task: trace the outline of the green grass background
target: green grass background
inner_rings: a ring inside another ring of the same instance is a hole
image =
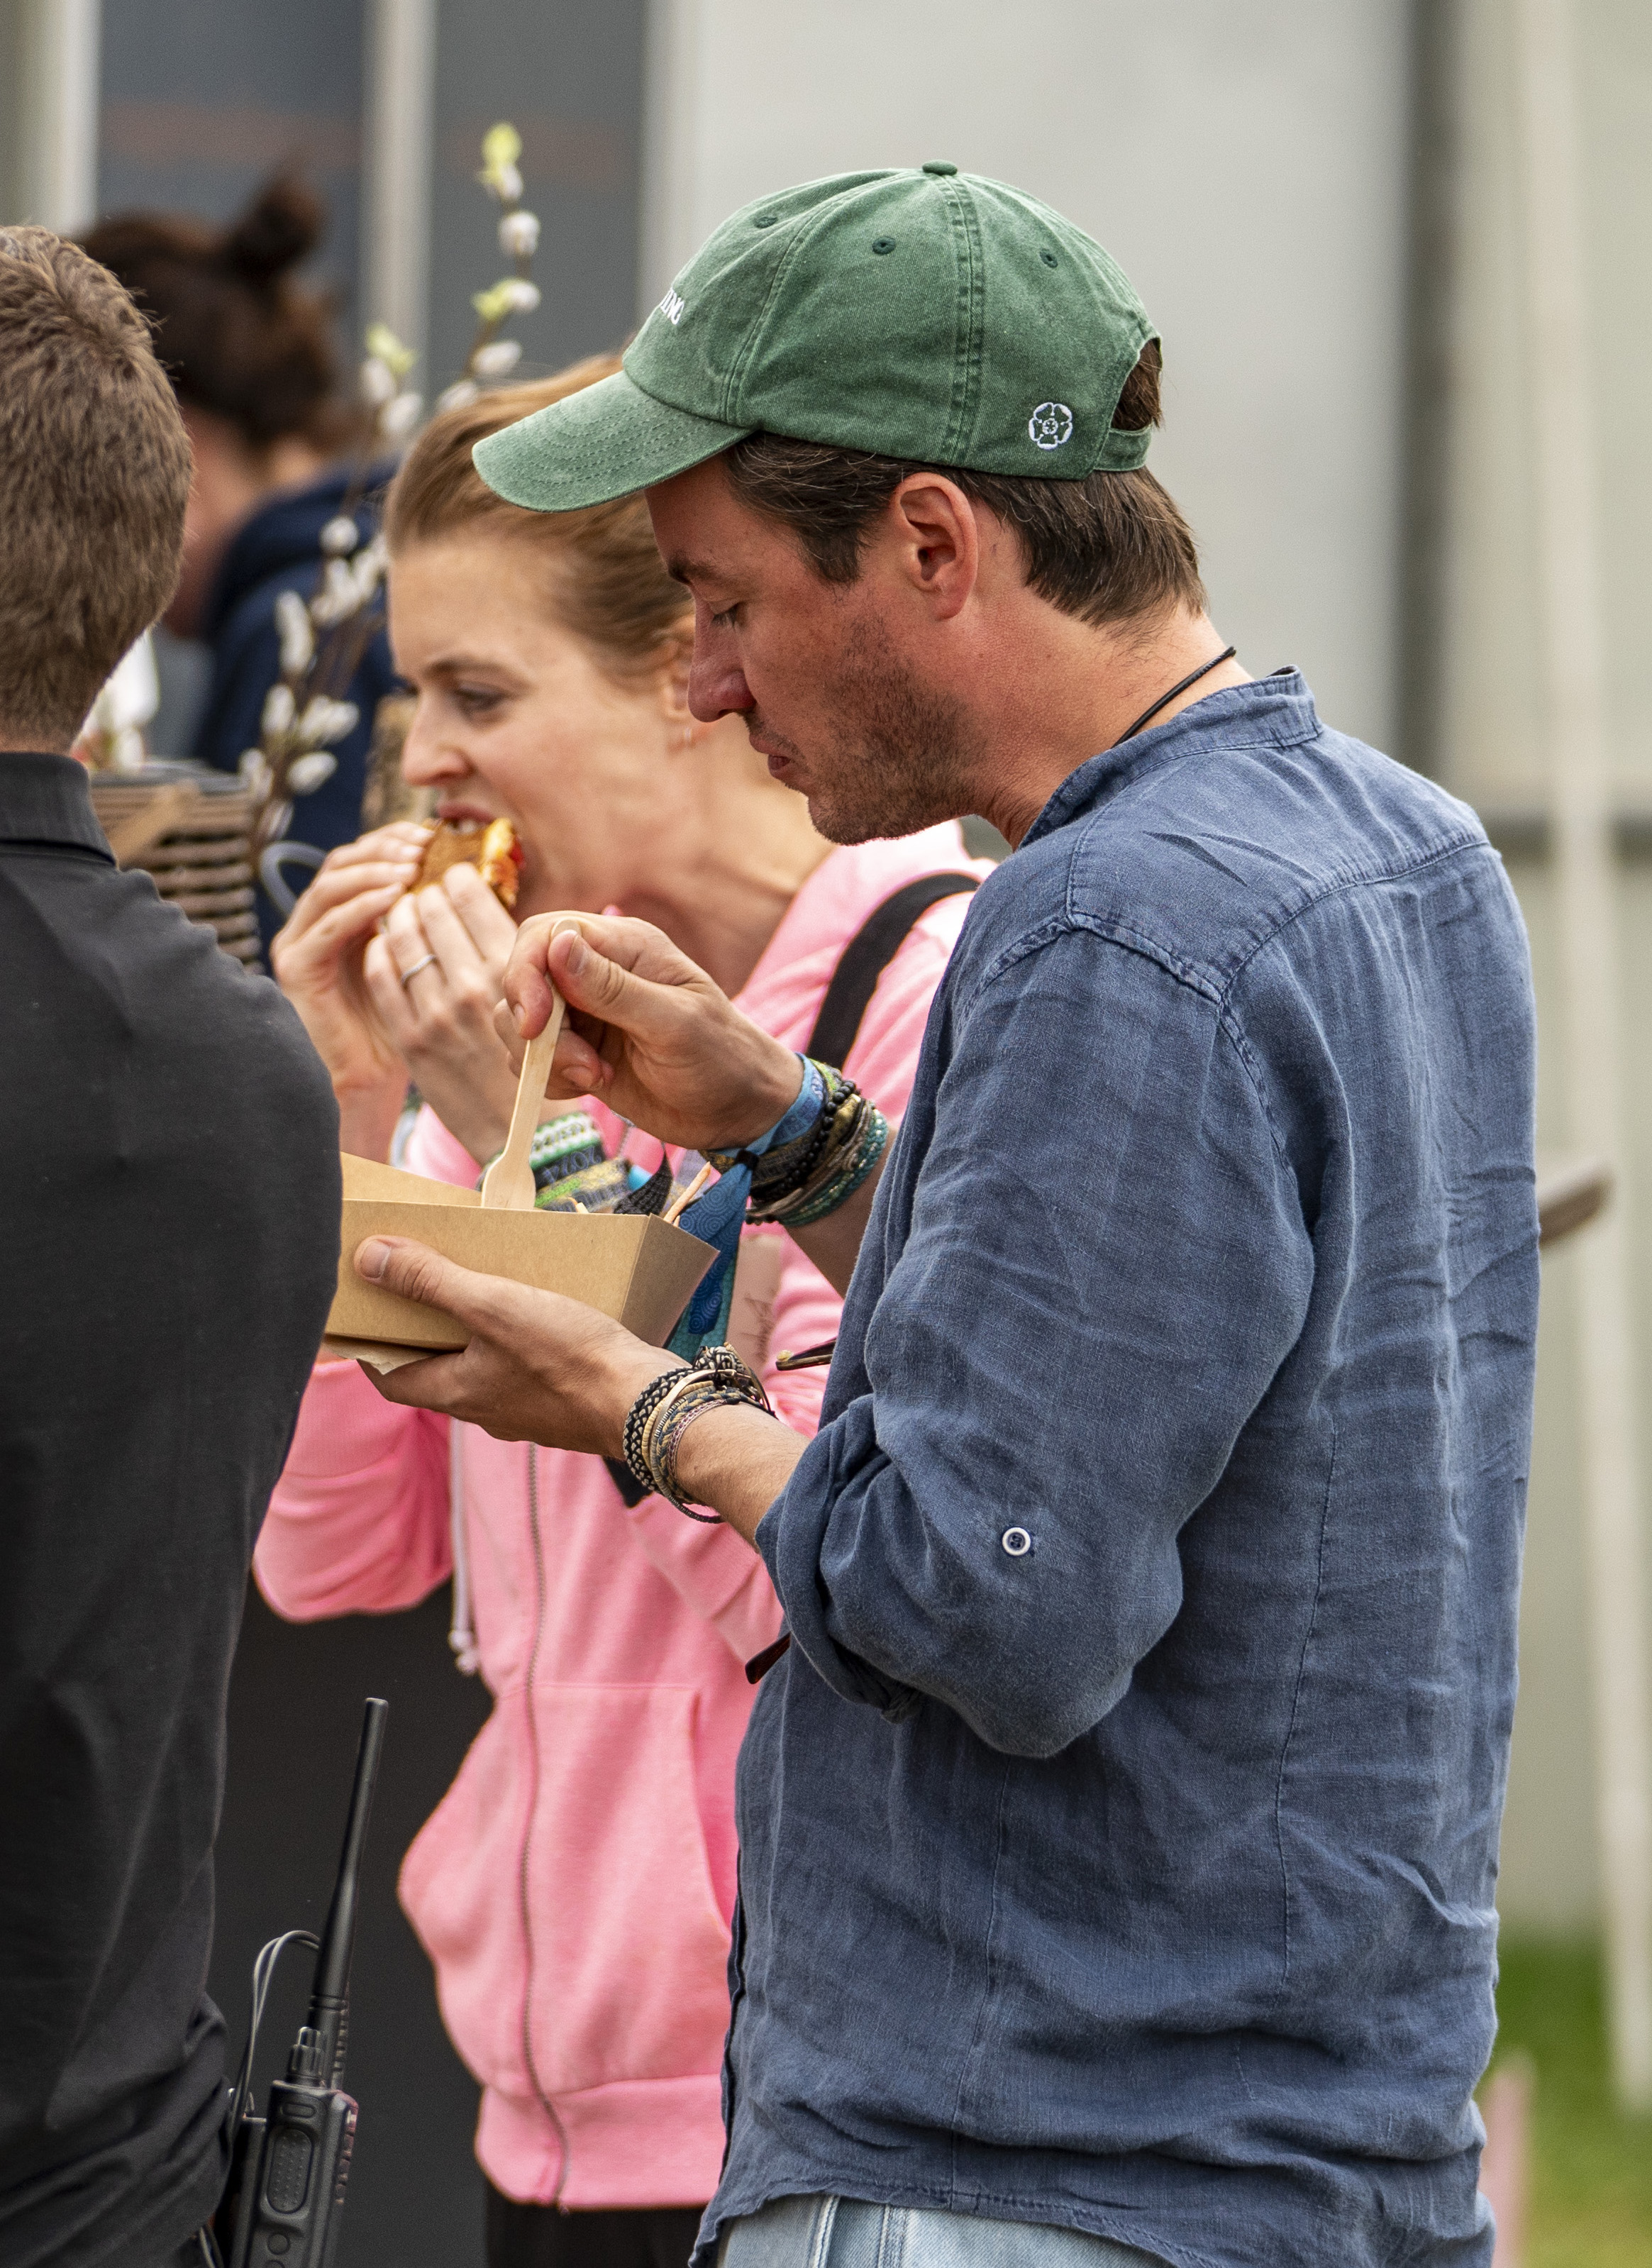
[[[1528,2057],[1535,2073],[1527,2242],[1523,2268],[1652,2268],[1652,2117],[1626,2118],[1613,2108],[1609,2083],[1599,1952],[1596,1946],[1503,1940],[1500,1955],[1499,2036],[1494,2064],[1514,2053]]]

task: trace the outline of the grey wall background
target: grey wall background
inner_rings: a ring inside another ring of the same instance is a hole
[[[644,15],[642,0],[467,0],[437,8],[432,152],[430,325],[429,360],[410,380],[430,400],[459,373],[474,331],[470,297],[505,270],[496,240],[496,210],[475,181],[481,136],[496,119],[510,118],[524,136],[523,173],[545,228],[536,267],[542,306],[510,326],[525,350],[521,374],[536,375],[625,340],[635,301]],[[275,169],[291,165],[323,192],[331,211],[328,236],[303,276],[334,292],[346,366],[359,358],[363,330],[378,311],[364,303],[361,255],[363,64],[368,11],[362,0],[292,0],[278,10],[225,0],[104,0],[98,181],[100,210],[159,206],[221,221],[231,217]],[[185,753],[204,687],[204,656],[161,633],[157,641],[164,702],[151,740],[159,753]],[[0,0],[17,15],[24,0]]]
[[[275,10],[205,0],[103,0],[98,179],[99,212],[146,209],[182,211],[220,225],[231,218],[274,172],[290,166],[321,192],[330,210],[328,234],[299,276],[333,293],[346,347],[362,329],[358,300],[363,26],[363,0],[290,0]],[[162,632],[155,639],[163,704],[150,737],[158,754],[186,754],[205,686],[205,653]]]
[[[495,120],[510,119],[522,134],[527,201],[545,224],[534,273],[543,293],[541,308],[510,327],[524,345],[523,375],[545,373],[584,355],[621,344],[632,324],[636,290],[639,149],[642,92],[644,12],[641,0],[453,0],[438,9],[432,226],[430,391],[438,390],[458,374],[474,335],[469,295],[503,272],[496,239],[496,210],[475,184],[481,136]]]
[[[942,158],[1026,188],[1072,217],[1120,258],[1164,335],[1166,423],[1151,458],[1200,535],[1216,621],[1255,673],[1296,661],[1340,726],[1391,746],[1396,716],[1401,400],[1405,350],[1409,9],[1394,0],[1178,0],[1145,10],[1113,0],[1024,0],[1017,8],[909,0],[660,0],[652,19],[659,68],[642,305],[652,305],[681,261],[725,213],[772,187],[826,173]]]
[[[1530,460],[1533,411],[1523,317],[1511,12],[1497,0],[1466,0],[1457,98],[1462,126],[1456,316],[1450,360],[1452,443],[1446,590],[1443,760],[1448,783],[1487,813],[1501,840],[1531,930],[1540,1006],[1539,1140],[1554,1141],[1560,1123],[1554,1075],[1562,1036],[1548,871],[1529,821],[1542,810]],[[1593,363],[1612,744],[1621,810],[1641,811],[1652,801],[1652,720],[1641,686],[1651,588],[1652,440],[1646,411],[1652,345],[1652,15],[1641,0],[1581,0],[1575,11],[1585,178],[1589,345]],[[1553,1931],[1593,1927],[1599,1905],[1589,1658],[1577,1469],[1575,1252],[1563,1247],[1546,1261],[1537,1421],[1522,1619],[1521,1675],[1499,1904],[1510,1923]],[[1619,867],[1616,910],[1626,1007],[1622,1047],[1632,1145],[1622,1188],[1636,1260],[1643,1535],[1652,1457],[1652,1099],[1647,977],[1652,970],[1652,871],[1643,835]]]
[[[18,0],[0,0],[0,210],[11,217],[23,211],[21,107],[24,31],[22,9]]]
[[[363,0],[285,0],[279,9],[224,4],[219,0],[104,0],[98,183],[101,211],[153,206],[186,210],[216,221],[230,218],[269,173],[290,165],[319,187],[331,209],[330,234],[308,273],[336,291],[344,335],[356,334],[362,100]]]

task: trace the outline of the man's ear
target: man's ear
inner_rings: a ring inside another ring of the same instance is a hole
[[[885,534],[895,548],[897,573],[924,599],[936,619],[947,619],[959,613],[973,593],[980,571],[982,533],[974,505],[959,487],[943,475],[927,472],[909,475],[892,491],[886,507]]]

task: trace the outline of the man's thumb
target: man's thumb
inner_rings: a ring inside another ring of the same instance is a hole
[[[641,1029],[650,1020],[657,989],[606,957],[576,932],[554,941],[548,961],[549,972],[570,1006],[625,1030]]]
[[[575,917],[561,916],[553,918],[535,917],[522,924],[502,980],[504,999],[520,1037],[534,1037],[543,1029],[555,1004],[554,985],[561,982],[549,967],[550,956],[561,935],[570,932],[577,942],[577,924]]]
[[[485,1330],[496,1318],[493,1278],[460,1267],[424,1245],[407,1239],[371,1236],[356,1248],[353,1261],[357,1273],[367,1281],[424,1305],[440,1308],[476,1330]]]

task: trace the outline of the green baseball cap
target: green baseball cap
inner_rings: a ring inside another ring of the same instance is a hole
[[[621,371],[478,442],[473,458],[484,481],[507,501],[547,512],[607,501],[671,478],[760,431],[907,460],[1010,475],[1081,479],[1097,468],[1133,469],[1146,460],[1149,432],[1112,428],[1119,396],[1153,328],[1127,278],[1099,245],[1054,210],[1017,189],[934,162],[920,168],[833,176],[758,200],[724,222],[680,273],[627,350]]]

